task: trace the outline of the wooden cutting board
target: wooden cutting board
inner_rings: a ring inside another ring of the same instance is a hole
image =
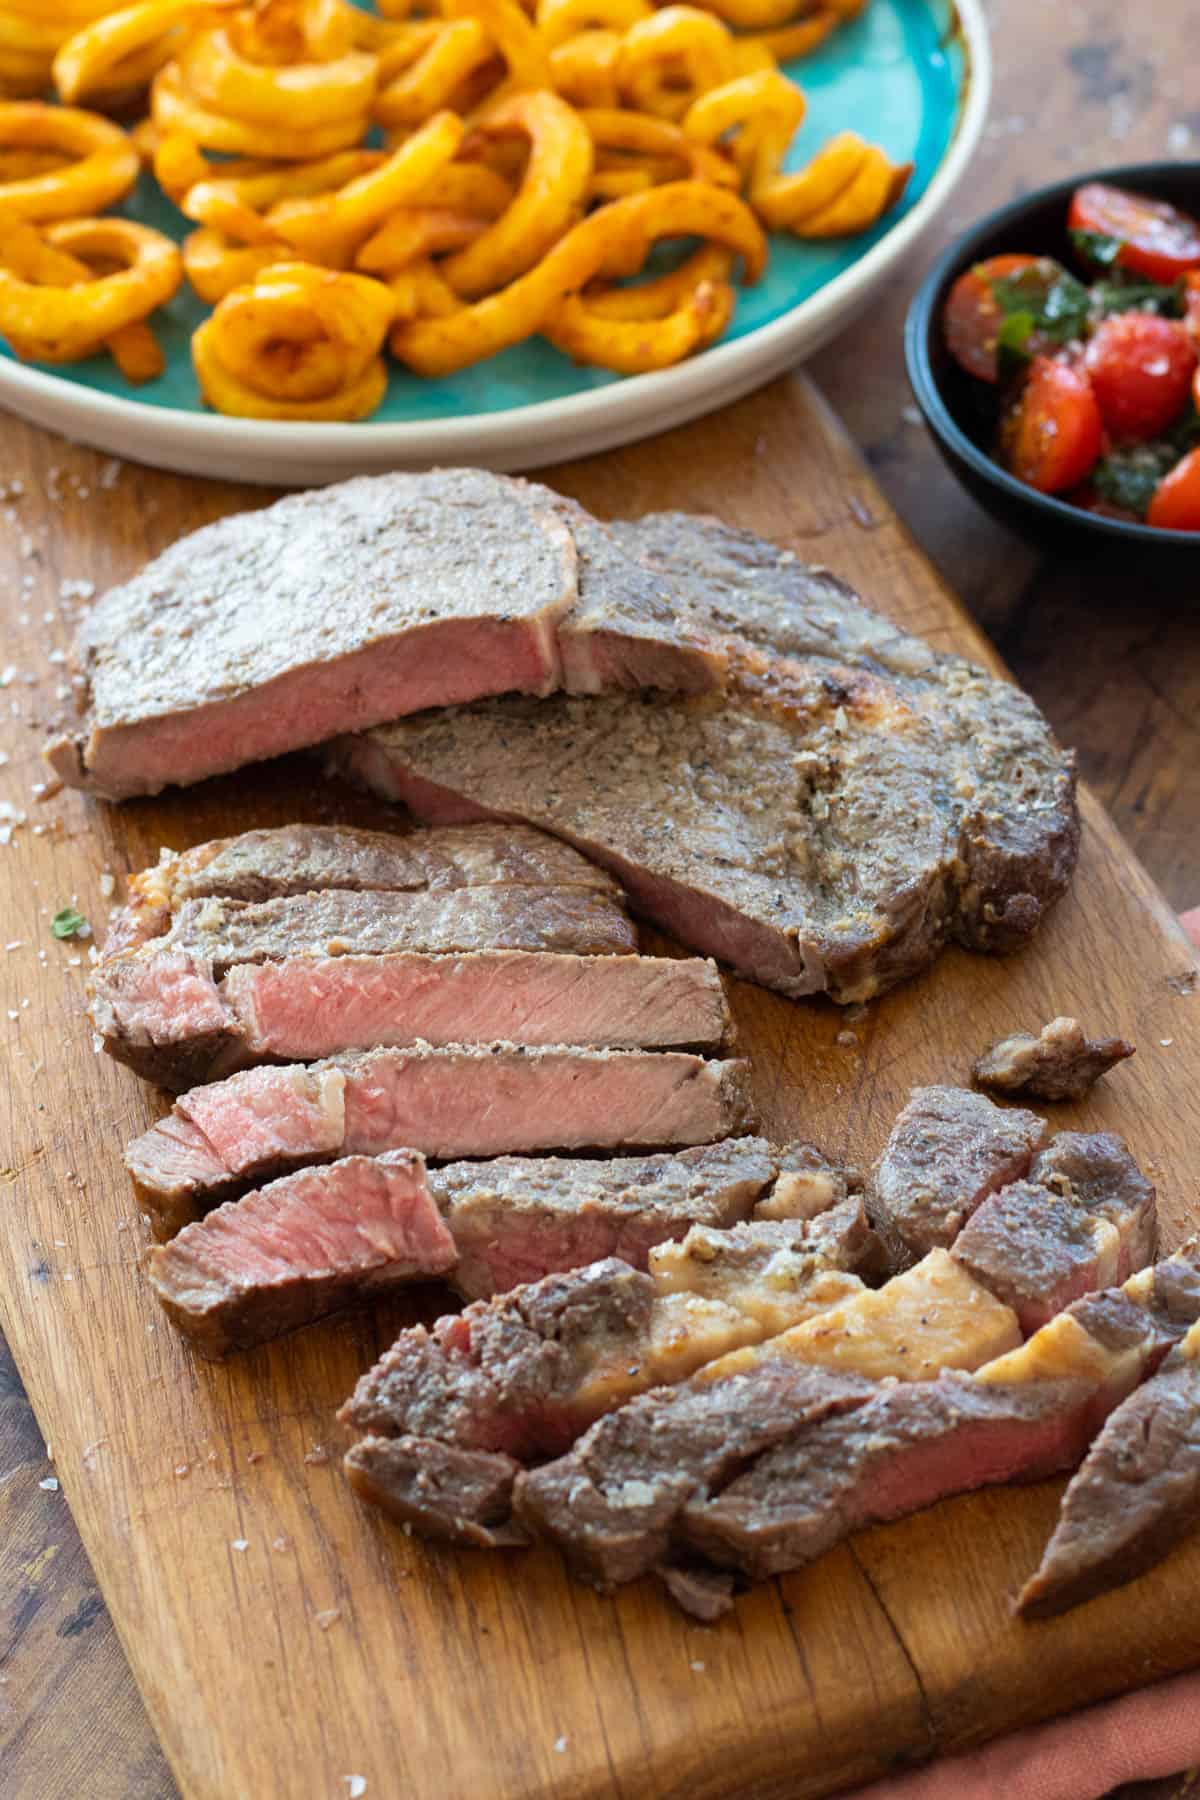
[[[6,954],[0,954],[9,1074],[0,1310],[63,1485],[148,1706],[187,1799],[451,1800],[811,1796],[1200,1663],[1200,1539],[1136,1585],[1057,1622],[1029,1627],[1009,1619],[1009,1595],[1035,1564],[1054,1517],[1059,1484],[966,1497],[857,1537],[808,1571],[755,1589],[714,1629],[685,1620],[649,1580],[608,1599],[567,1581],[554,1553],[453,1553],[415,1542],[354,1502],[340,1473],[335,1406],[418,1304],[337,1320],[219,1367],[195,1359],[161,1316],[138,1269],[144,1238],[119,1153],[156,1113],[155,1097],[128,1072],[96,1054],[82,1004],[84,946],[51,938],[48,918],[68,900],[102,923],[106,869],[120,879],[171,846],[290,817],[379,819],[368,804],[326,787],[303,759],[115,810],[66,793],[39,809],[30,801],[40,729],[63,671],[46,653],[66,640],[75,583],[116,581],[188,527],[265,496],[127,469],[107,491],[84,494],[52,469],[54,445],[30,433],[27,480],[49,485],[51,530],[24,536],[19,501],[0,542],[7,611],[0,711],[8,740],[7,799],[31,815],[0,852]],[[1031,950],[1006,962],[949,951],[932,971],[848,1022],[833,1009],[735,984],[735,1007],[766,1130],[779,1139],[802,1133],[855,1160],[874,1156],[912,1083],[965,1079],[975,1052],[997,1034],[1065,1012],[1135,1039],[1139,1055],[1057,1123],[1120,1130],[1158,1181],[1169,1243],[1196,1224],[1200,1014],[1193,955],[1157,892],[1087,796],[1084,850],[1075,886]],[[671,506],[718,512],[838,569],[885,611],[938,646],[994,659],[889,510],[836,423],[798,379],[701,423],[621,453],[553,472],[555,482],[603,515]]]

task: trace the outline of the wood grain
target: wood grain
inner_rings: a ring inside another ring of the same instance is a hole
[[[0,854],[5,930],[26,947],[0,958],[0,1007],[9,1012],[8,1257],[0,1277],[3,1317],[66,1494],[177,1779],[186,1796],[344,1794],[346,1775],[364,1775],[369,1796],[783,1796],[795,1800],[1200,1661],[1200,1616],[1178,1600],[1200,1580],[1200,1545],[1190,1545],[1135,1590],[1061,1622],[1019,1629],[1007,1618],[1007,1595],[1033,1564],[1054,1512],[1055,1486],[967,1498],[855,1540],[813,1569],[753,1592],[716,1631],[688,1624],[646,1583],[607,1601],[567,1582],[550,1552],[491,1558],[429,1550],[356,1507],[332,1458],[332,1410],[405,1313],[346,1318],[217,1368],[197,1365],[158,1316],[137,1269],[143,1239],[119,1162],[121,1144],[153,1114],[148,1091],[92,1051],[74,948],[47,937],[48,916],[70,897],[101,920],[100,870],[127,873],[158,850],[288,813],[357,815],[358,802],[324,788],[300,759],[186,794],[111,810],[64,794]],[[1092,802],[1077,886],[1032,952],[1004,964],[950,952],[931,974],[867,1010],[847,1045],[835,1010],[737,986],[735,999],[768,1131],[810,1133],[834,1149],[869,1157],[913,1080],[958,1076],[987,1036],[1061,1009],[1136,1038],[1139,1057],[1068,1118],[1122,1130],[1159,1177],[1170,1232],[1185,1229],[1198,1102],[1185,1073],[1200,1041],[1195,998],[1178,992],[1195,959],[1158,895]],[[836,565],[888,612],[942,646],[987,652],[889,511],[825,409],[796,382],[781,384],[712,421],[623,454],[558,472],[555,481],[600,512],[633,513],[653,505],[710,507]],[[67,497],[59,531],[37,539],[43,593],[80,578],[104,586],[192,524],[239,501],[236,491],[180,484],[128,470],[119,507]],[[69,622],[30,611],[26,639],[13,646],[11,798],[27,805],[35,745],[58,674],[23,687]],[[14,531],[1,576],[19,585],[30,564]],[[46,475],[47,441],[30,437],[29,450]]]

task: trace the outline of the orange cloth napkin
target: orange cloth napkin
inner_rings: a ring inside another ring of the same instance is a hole
[[[1098,1800],[1120,1784],[1168,1777],[1200,1764],[1200,1675],[1182,1675],[1121,1698],[1009,1736],[970,1754],[943,1759],[925,1769],[880,1781],[844,1796],[842,1800]],[[1200,907],[1182,915],[1180,922],[1191,941],[1200,949]]]
[[[1124,1697],[1009,1736],[970,1754],[943,1759],[925,1769],[883,1780],[843,1796],[841,1800],[1098,1800],[1123,1783],[1166,1778],[1200,1764],[1200,1672],[1176,1677]]]

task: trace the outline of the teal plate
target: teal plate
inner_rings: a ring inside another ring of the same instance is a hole
[[[788,71],[804,88],[809,110],[789,154],[788,166],[801,166],[834,131],[854,128],[915,170],[902,204],[870,231],[851,239],[804,243],[785,233],[772,236],[768,272],[756,286],[740,291],[735,317],[720,343],[671,370],[630,378],[576,365],[538,338],[446,379],[430,382],[395,366],[383,404],[370,421],[354,425],[271,423],[217,418],[205,409],[191,364],[189,336],[208,310],[186,290],[156,315],[155,326],[168,358],[163,377],[132,391],[106,355],[50,372],[20,363],[0,344],[0,402],[23,415],[121,455],[189,472],[280,483],[327,480],[366,470],[462,459],[508,468],[545,463],[630,441],[724,403],[810,354],[859,310],[930,217],[943,205],[977,142],[987,104],[988,44],[978,0],[872,0],[865,13]],[[123,211],[180,239],[190,227],[147,176]]]

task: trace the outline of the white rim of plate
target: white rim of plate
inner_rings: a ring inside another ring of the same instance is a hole
[[[75,429],[104,424],[145,431],[147,447],[165,431],[176,444],[215,445],[235,430],[240,454],[279,457],[282,465],[307,458],[348,456],[355,446],[375,458],[393,448],[398,455],[418,453],[435,461],[465,451],[484,456],[508,443],[514,430],[553,442],[581,406],[587,409],[589,427],[617,426],[623,414],[630,417],[692,405],[735,384],[750,385],[756,367],[785,367],[790,339],[816,336],[837,312],[848,311],[879,274],[904,254],[955,189],[979,143],[990,99],[992,64],[983,0],[949,0],[963,47],[965,98],[951,143],[920,201],[858,261],[786,313],[731,343],[718,345],[670,369],[626,378],[608,386],[488,413],[471,413],[455,419],[324,424],[236,419],[223,415],[154,406],[98,391],[14,361],[0,361],[0,399],[55,395],[73,411]]]

